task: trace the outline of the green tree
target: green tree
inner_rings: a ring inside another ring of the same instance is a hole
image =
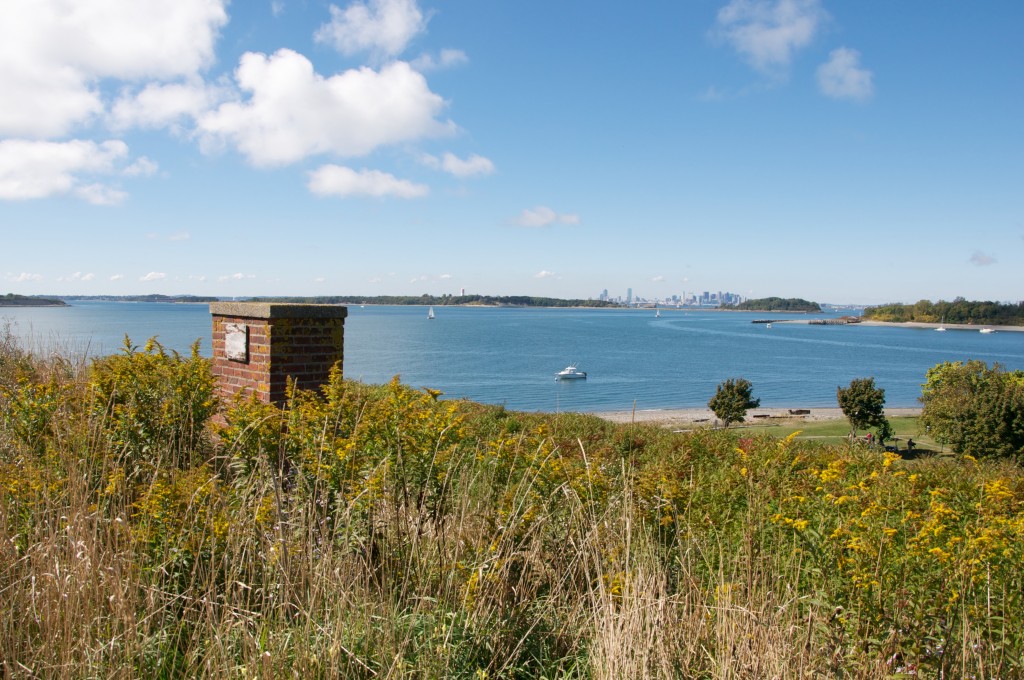
[[[891,432],[888,422],[884,415],[885,394],[884,389],[876,387],[872,378],[853,379],[847,388],[837,387],[837,398],[840,408],[850,423],[851,427],[850,437],[855,437],[857,430],[876,427],[886,434]]]
[[[748,380],[741,378],[731,378],[718,385],[714,396],[709,400],[708,405],[718,418],[724,422],[726,427],[735,422],[743,421],[748,410],[759,406],[761,400],[752,398],[752,385]]]
[[[977,457],[1009,457],[1024,461],[1024,371],[1005,371],[998,363],[990,367],[979,359],[965,362],[944,362],[928,370],[922,392],[922,422],[937,441],[949,445],[955,453],[967,454]]]

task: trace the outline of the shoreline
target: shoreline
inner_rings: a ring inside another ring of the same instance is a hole
[[[924,329],[935,329],[941,327],[945,327],[948,331],[957,330],[964,330],[977,332],[985,328],[991,329],[995,332],[1024,332],[1024,326],[1015,326],[988,324],[962,324],[919,322],[889,322],[869,320],[862,320],[855,325],[886,327],[904,327]]]
[[[703,408],[655,409],[631,411],[614,411],[594,412],[590,414],[615,423],[637,423],[667,425],[715,424],[719,421],[709,408]],[[748,411],[744,424],[785,421],[812,422],[846,419],[839,407],[802,408],[758,408]],[[886,417],[920,416],[921,407],[894,407],[885,409]],[[807,413],[792,413],[792,411],[807,411]]]

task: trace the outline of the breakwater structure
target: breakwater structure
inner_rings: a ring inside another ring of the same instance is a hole
[[[328,382],[332,368],[343,366],[344,324],[348,307],[338,305],[229,302],[210,303],[212,322],[212,370],[218,384],[218,392],[221,397],[229,399],[237,395],[254,396],[261,401],[280,405],[285,403],[288,381],[292,380],[299,389],[314,389]]]

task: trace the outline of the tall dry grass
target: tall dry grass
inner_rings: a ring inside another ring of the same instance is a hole
[[[1024,482],[1018,468],[965,462],[900,462],[857,448],[827,447],[717,432],[678,435],[650,427],[614,426],[586,416],[525,414],[446,400],[398,384],[370,386],[335,379],[321,395],[295,393],[285,410],[246,402],[216,405],[206,363],[149,346],[92,364],[38,357],[7,340],[0,348],[0,663],[6,677],[742,678],[891,677],[900,672],[925,677],[1015,677],[1022,672],[1020,537],[1024,537]],[[225,424],[208,423],[219,408]]]

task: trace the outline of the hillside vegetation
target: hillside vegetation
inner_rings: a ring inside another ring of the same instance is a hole
[[[745,301],[732,307],[737,310],[760,311],[810,312],[821,312],[820,304],[798,298],[789,298],[767,297],[769,298],[754,299]]]
[[[922,300],[913,304],[903,304],[895,303],[865,308],[863,314],[863,318],[877,321],[996,325],[1024,325],[1024,301],[1013,304],[985,301],[968,301],[962,298],[956,298],[953,302],[939,301],[934,303],[928,300]]]
[[[247,300],[258,302],[276,302],[318,304],[367,304],[390,305],[433,305],[437,306],[456,305],[545,307],[619,307],[617,303],[598,300],[566,299],[530,296],[447,295],[435,296],[426,294],[421,296],[326,296],[304,297],[258,297]]]
[[[26,296],[9,293],[0,297],[0,307],[7,306],[66,306],[64,302],[57,299],[35,296]]]
[[[86,365],[69,358],[33,356],[0,336],[0,665],[7,676],[125,677],[716,678],[861,677],[1018,677],[1024,674],[1024,476],[1016,465],[963,458],[909,461],[853,443],[832,445],[706,429],[683,435],[654,427],[614,425],[590,416],[529,414],[459,401],[400,384],[368,385],[335,377],[320,393],[295,392],[285,409],[245,401],[217,404],[207,360],[168,354],[153,342]]]

